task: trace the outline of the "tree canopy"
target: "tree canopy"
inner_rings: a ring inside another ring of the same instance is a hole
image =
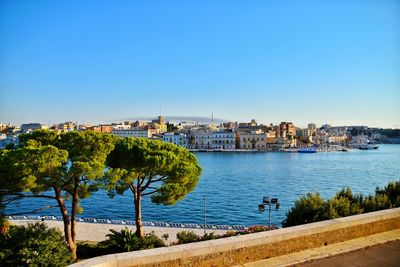
[[[110,134],[97,133],[88,131],[80,132],[69,132],[61,134],[45,130],[40,130],[20,136],[20,147],[12,150],[6,150],[0,153],[0,182],[6,182],[0,185],[2,196],[9,196],[2,199],[2,203],[6,204],[10,201],[23,197],[41,197],[55,200],[63,218],[64,226],[64,234],[73,258],[76,258],[76,214],[82,211],[80,204],[80,199],[89,197],[91,192],[96,191],[104,174],[105,162],[107,156],[114,147],[116,137]],[[71,200],[72,204],[70,214],[66,207],[66,200]]]
[[[121,194],[130,189],[133,194],[135,202],[135,213],[138,237],[143,237],[143,232],[141,218],[141,208],[140,203],[142,196],[151,195],[151,199],[154,203],[166,205],[172,205],[183,198],[196,187],[201,171],[201,169],[197,162],[197,158],[188,150],[170,143],[139,138],[123,138],[116,143],[115,148],[110,154],[107,160],[107,165],[110,169],[107,176],[106,187],[109,191],[111,195],[117,193]]]
[[[396,207],[400,207],[400,181],[391,182],[383,188],[376,188],[375,192],[375,196],[369,195],[367,198],[360,194],[354,195],[349,187],[345,188],[338,192],[336,194],[333,198],[327,200],[323,200],[319,193],[309,193],[295,201],[295,205],[286,214],[286,219],[283,223],[284,227],[297,225],[337,218],[385,209]]]

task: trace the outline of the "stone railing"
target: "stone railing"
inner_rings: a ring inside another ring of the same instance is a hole
[[[230,266],[259,260],[291,253],[353,239],[400,228],[400,208],[396,208],[326,221],[269,231],[208,241],[147,250],[107,255],[90,259],[71,265],[75,267],[94,266],[100,267],[147,266]]]

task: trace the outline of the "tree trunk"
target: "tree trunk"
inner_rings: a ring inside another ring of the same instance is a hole
[[[71,229],[71,222],[70,222],[68,213],[63,197],[62,199],[61,189],[57,188],[54,188],[57,201],[62,215],[64,227],[64,234],[68,247],[69,252],[70,250],[71,255],[74,260],[77,259],[76,250],[76,245],[73,239],[72,240]]]
[[[71,216],[71,234],[74,244],[76,244],[76,217],[77,209],[79,205],[78,188],[78,183],[79,182],[75,181],[72,199]]]
[[[135,207],[135,214],[136,232],[136,236],[139,238],[143,238],[144,236],[144,231],[142,222],[141,207],[141,194],[138,189],[137,191],[134,195]]]

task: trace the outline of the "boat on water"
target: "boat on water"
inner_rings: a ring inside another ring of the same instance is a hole
[[[317,147],[313,146],[314,147],[307,147],[301,148],[296,152],[301,153],[316,153],[317,151]]]
[[[363,150],[369,150],[378,149],[379,147],[380,146],[376,144],[372,144],[368,142],[369,143],[360,144],[358,148],[358,149]]]

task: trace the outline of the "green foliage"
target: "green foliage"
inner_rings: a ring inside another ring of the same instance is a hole
[[[108,239],[100,243],[104,246],[112,247],[116,247],[119,249],[117,250],[128,252],[126,251],[138,250],[139,246],[139,240],[133,231],[126,228],[124,229],[123,229],[119,232],[115,230],[111,229],[110,230],[111,234],[107,234]]]
[[[63,171],[63,167],[67,162],[68,153],[64,150],[60,150],[53,146],[48,145],[37,147],[31,146],[16,148],[18,149],[0,151],[0,194],[3,198],[4,202],[8,200],[7,196],[14,195],[21,192],[31,191],[32,193],[36,193],[49,190],[49,186],[48,181],[51,176],[59,177]]]
[[[178,232],[176,236],[177,236],[178,242],[180,244],[190,243],[200,241],[200,237],[192,231],[182,231]]]
[[[111,234],[107,235],[108,239],[99,243],[98,248],[107,248],[112,251],[119,252],[125,252],[138,250],[155,248],[160,247],[164,247],[165,245],[164,241],[160,238],[155,235],[154,232],[148,233],[142,238],[137,237],[135,233],[131,230],[125,227],[125,228],[118,232],[117,230],[110,229]]]
[[[65,228],[70,227],[71,231],[65,231],[65,237],[74,258],[75,254],[74,247],[75,233],[71,225],[75,223],[75,215],[83,211],[80,205],[80,199],[89,197],[91,193],[97,190],[104,174],[105,161],[109,153],[114,147],[116,137],[110,134],[97,133],[88,131],[82,132],[69,132],[61,134],[52,131],[38,130],[20,137],[20,145],[17,149],[0,151],[0,197],[3,203],[9,203],[22,197],[39,197],[57,200],[56,202],[63,211],[61,214],[66,222]],[[70,215],[68,213],[64,202],[69,199],[73,202]],[[50,195],[52,190],[54,194]]]
[[[208,233],[204,234],[201,238],[201,241],[203,241],[217,239],[221,238],[223,236],[218,235],[213,232]]]
[[[232,230],[230,230],[226,232],[222,237],[227,237],[236,236],[240,234],[238,231]]]
[[[273,225],[271,225],[271,227],[263,225],[252,225],[254,226],[250,226],[245,230],[247,231],[243,232],[244,234],[253,233],[259,232],[273,230],[277,228]]]
[[[391,182],[386,186],[383,188],[381,188],[377,187],[375,192],[377,196],[378,195],[386,195],[388,198],[389,203],[390,201],[390,206],[393,207],[400,207],[400,181],[394,181],[396,182]]]
[[[391,182],[383,188],[376,187],[375,196],[369,196],[365,198],[361,195],[353,195],[350,188],[344,188],[331,199],[324,201],[318,193],[314,194],[310,193],[295,201],[295,206],[290,209],[286,214],[287,218],[283,223],[284,227],[291,226],[324,220],[337,218],[369,212],[396,207],[400,207],[400,181]]]
[[[326,220],[324,202],[322,198],[319,193],[309,193],[305,196],[300,197],[300,199],[295,201],[295,206],[291,208],[292,209],[286,213],[287,218],[284,223],[284,226],[291,226],[301,224],[309,223],[324,220]]]
[[[83,242],[79,242],[77,245],[77,255],[79,259],[86,259],[99,256],[123,252],[123,251],[118,248],[119,247],[109,245],[102,242],[98,243],[98,244]]]
[[[150,233],[145,234],[144,238],[141,239],[141,242],[140,249],[148,249],[161,247],[165,247],[165,244],[163,240],[154,234],[154,232],[150,232]]]
[[[352,203],[348,198],[344,197],[336,197],[331,200],[327,200],[324,204],[326,208],[326,210],[325,208],[326,213],[324,217],[327,219],[331,219],[336,218],[350,216],[352,215],[361,214],[363,210],[360,207],[358,203]]]
[[[50,145],[57,146],[57,142],[59,138],[59,137],[58,133],[54,131],[42,130],[36,130],[31,133],[27,134],[20,134],[18,137],[20,146],[24,147],[27,146],[45,146]]]
[[[195,156],[187,150],[173,144],[141,138],[125,138],[119,140],[107,160],[108,166],[111,168],[108,174],[107,189],[114,190],[118,193],[122,193],[126,190],[138,180],[143,181],[140,191],[143,192],[149,187],[156,187],[152,194],[152,201],[159,204],[171,205],[180,200],[188,193],[194,190],[197,184],[201,169]]]
[[[181,231],[177,233],[178,244],[192,243],[195,242],[210,240],[234,236],[241,234],[246,234],[251,232],[246,232],[240,233],[236,231],[227,231],[225,234],[221,235],[216,234],[212,232],[207,233],[202,236],[197,235],[197,234],[192,231]]]
[[[66,266],[73,262],[62,235],[58,230],[52,228],[50,229],[43,224],[32,224],[27,227],[17,226],[12,226],[8,232],[0,235],[0,266]]]
[[[131,138],[127,138],[119,139],[114,149],[107,158],[107,163],[109,170],[105,176],[104,184],[111,197],[117,193],[122,194],[128,189],[133,193],[135,208],[135,219],[137,228],[136,234],[139,238],[143,237],[143,228],[141,220],[141,200],[143,196],[150,195],[152,202],[165,205],[172,205],[181,200],[196,187],[201,171],[201,169],[197,162],[197,158],[186,149],[173,144],[142,138]]]

